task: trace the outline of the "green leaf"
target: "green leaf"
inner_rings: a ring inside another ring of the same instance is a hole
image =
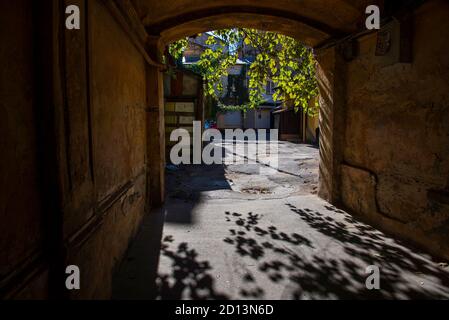
[[[319,102],[310,103],[318,94],[318,88],[315,76],[315,62],[312,50],[292,38],[280,34],[252,29],[236,28],[213,31],[207,40],[205,45],[212,46],[206,49],[201,55],[200,60],[194,68],[202,74],[207,83],[207,88],[206,92],[224,107],[217,94],[224,89],[220,79],[228,75],[229,67],[236,63],[237,53],[244,46],[249,46],[255,50],[255,62],[250,65],[247,72],[249,89],[247,102],[240,106],[230,106],[234,108],[239,108],[243,110],[256,107],[262,102],[267,80],[271,79],[276,85],[276,91],[273,96],[274,100],[287,104],[289,99],[296,109],[302,108],[304,113],[317,114],[319,107]],[[169,53],[177,57],[184,51],[188,44],[187,38],[173,44],[169,48]]]

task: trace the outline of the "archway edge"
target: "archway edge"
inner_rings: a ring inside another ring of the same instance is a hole
[[[237,3],[233,0],[216,0],[212,1],[196,0],[166,0],[162,1],[142,0],[130,0],[133,4],[137,14],[150,36],[161,37],[163,42],[171,42],[183,37],[207,31],[239,26],[279,32],[293,37],[311,46],[316,45],[331,38],[339,38],[357,31],[364,19],[366,5],[381,2],[381,0],[300,0],[278,0],[274,2],[270,0],[241,0]]]
[[[145,28],[148,36],[147,49],[155,59],[160,58],[165,49],[166,45],[179,39],[208,31],[234,27],[244,27],[277,32],[290,36],[312,47],[318,46],[322,43],[334,38],[340,38],[358,31],[358,27],[363,20],[365,9],[366,1],[336,0],[304,0],[300,1],[288,0],[279,0],[274,3],[267,0],[241,0],[238,6],[234,1],[223,0],[209,1],[185,0],[166,0],[155,5],[155,1],[143,0],[133,0],[137,13]],[[320,148],[321,159],[320,168],[320,196],[334,204],[338,199],[338,165],[341,158],[337,147],[339,140],[334,138],[339,136],[336,132],[343,132],[342,123],[339,119],[344,106],[344,88],[339,88],[338,83],[344,82],[342,70],[337,70],[343,62],[339,58],[335,46],[320,51],[317,57],[319,71],[317,75],[320,81],[320,127],[327,128],[320,133],[321,140],[325,142]]]
[[[212,1],[196,0],[166,0],[162,1],[142,0],[131,0],[137,11],[138,15],[150,34],[159,35],[165,30],[171,29],[177,25],[183,24],[208,17],[223,15],[242,14],[255,14],[293,20],[330,35],[357,31],[364,14],[366,5],[381,2],[381,0],[295,0],[278,0],[274,2],[270,0],[241,0],[237,2],[233,0],[216,0]]]
[[[278,32],[302,41],[306,45],[313,47],[331,37],[341,37],[343,33],[339,31],[335,31],[331,34],[322,30],[300,21],[276,16],[257,13],[248,13],[234,12],[232,13],[220,14],[194,20],[183,23],[179,23],[169,28],[163,30],[159,32],[161,47],[185,37],[213,30],[217,30],[235,27],[251,28],[260,30]],[[149,34],[154,34],[156,29],[149,29]]]

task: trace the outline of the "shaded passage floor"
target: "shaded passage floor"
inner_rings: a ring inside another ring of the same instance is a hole
[[[410,298],[449,298],[448,269],[446,264],[433,261],[430,256],[402,244],[330,205],[309,192],[315,192],[317,177],[318,151],[311,146],[280,143],[279,171],[261,164],[238,163],[231,166],[192,166],[172,169],[168,175],[169,194],[166,205],[146,218],[143,226],[129,250],[114,279],[114,297],[120,299],[134,298],[141,299],[325,299]],[[381,274],[381,290],[366,290],[366,268],[371,265],[379,266]]]

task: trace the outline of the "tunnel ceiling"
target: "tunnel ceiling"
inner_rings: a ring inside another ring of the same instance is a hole
[[[280,32],[294,37],[303,41],[308,45],[315,46],[329,39],[340,37],[359,30],[364,20],[364,12],[367,5],[372,4],[379,1],[367,0],[240,0],[216,0],[212,1],[202,0],[131,0],[140,18],[150,35],[161,36],[164,42],[170,42],[183,37],[206,31],[230,27],[247,27]]]

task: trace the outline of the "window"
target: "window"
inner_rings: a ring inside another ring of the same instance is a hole
[[[274,87],[274,83],[270,80],[267,81],[266,90],[266,94],[269,95],[273,95],[275,86]]]

